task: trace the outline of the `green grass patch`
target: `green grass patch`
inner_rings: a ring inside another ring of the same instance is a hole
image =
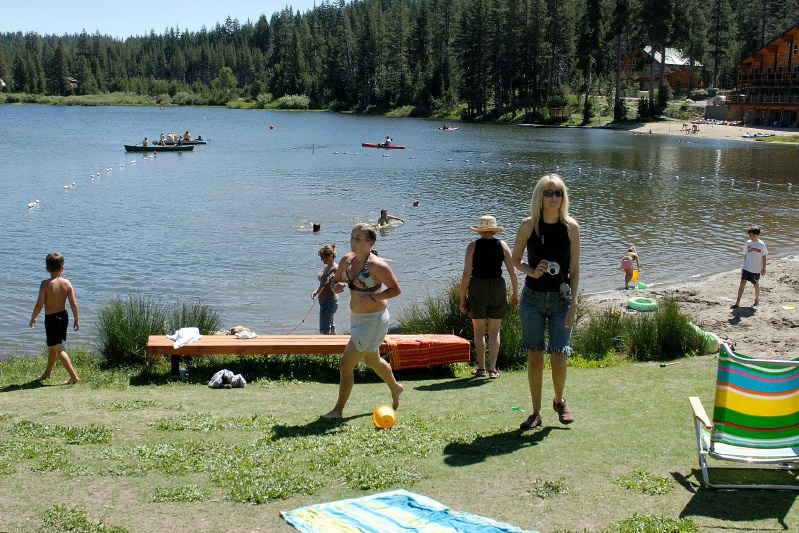
[[[191,485],[185,485],[174,487],[164,487],[154,489],[151,498],[151,502],[198,502],[207,501],[211,496],[211,492],[208,490],[193,484]]]
[[[619,521],[604,531],[604,533],[699,533],[700,529],[698,525],[693,521],[689,519],[676,519],[655,515],[639,515],[637,514],[629,518]]]
[[[755,140],[759,142],[780,142],[799,143],[799,135],[776,135],[771,137],[756,137]]]
[[[674,484],[672,480],[640,470],[636,470],[615,479],[614,483],[623,487],[629,490],[635,490],[650,495],[656,495],[665,494],[674,489]]]
[[[38,532],[43,533],[60,533],[67,532],[84,533],[126,533],[129,531],[122,527],[114,526],[106,524],[101,520],[96,522],[89,521],[87,510],[83,508],[70,508],[60,505],[55,505],[44,514],[42,521],[42,525]]]
[[[532,496],[542,499],[550,498],[556,496],[569,493],[568,488],[562,480],[552,480],[540,478],[533,479],[528,493]]]

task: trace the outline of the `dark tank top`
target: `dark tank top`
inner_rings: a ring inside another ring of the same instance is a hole
[[[538,234],[533,231],[527,243],[527,263],[532,268],[536,268],[541,260],[553,261],[560,264],[560,274],[552,275],[545,273],[539,278],[526,277],[524,285],[537,292],[558,292],[562,283],[569,283],[570,241],[566,225],[559,221],[553,224],[548,224],[539,219]]]
[[[502,264],[504,260],[504,253],[501,241],[494,238],[481,238],[476,241],[473,257],[471,277],[483,279],[490,278],[502,277]]]

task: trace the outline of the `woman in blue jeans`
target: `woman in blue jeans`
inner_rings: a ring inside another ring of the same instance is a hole
[[[526,275],[519,308],[522,333],[522,345],[528,355],[528,380],[534,412],[520,425],[521,429],[530,429],[542,425],[541,410],[544,362],[544,351],[550,355],[554,393],[553,407],[563,425],[573,422],[573,415],[563,396],[567,371],[567,359],[572,351],[570,344],[571,330],[577,318],[580,244],[579,225],[569,214],[568,191],[561,177],[555,173],[541,177],[533,191],[531,202],[531,216],[523,220],[517,233],[512,254],[514,266]],[[544,338],[547,330],[549,334],[548,344]],[[527,262],[523,261],[526,250]]]
[[[336,331],[334,319],[334,316],[338,308],[338,296],[333,290],[331,284],[338,267],[335,261],[336,255],[336,245],[334,243],[323,246],[319,251],[318,254],[325,266],[318,275],[319,286],[312,294],[312,299],[318,298],[320,310],[319,330],[322,335],[335,335]]]

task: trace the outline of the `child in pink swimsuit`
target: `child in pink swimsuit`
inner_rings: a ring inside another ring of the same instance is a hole
[[[620,267],[625,273],[625,290],[629,289],[629,283],[632,279],[635,261],[636,269],[640,271],[640,263],[636,248],[632,245],[623,257],[621,263]]]

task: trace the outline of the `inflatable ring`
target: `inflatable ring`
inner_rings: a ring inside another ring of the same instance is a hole
[[[641,297],[632,297],[627,302],[627,306],[632,309],[640,311],[655,311],[658,307],[658,303],[654,299]]]

